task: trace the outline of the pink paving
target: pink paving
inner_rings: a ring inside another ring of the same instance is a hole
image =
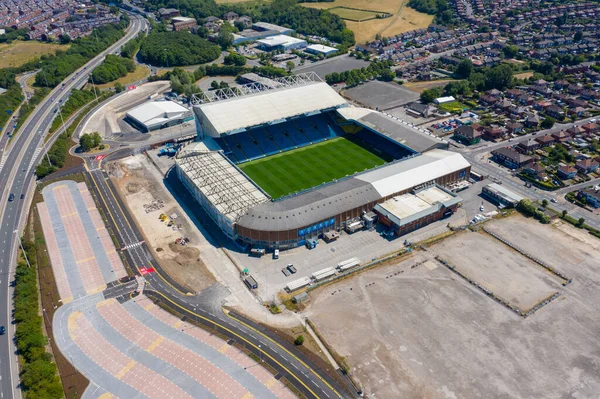
[[[78,267],[85,290],[88,294],[92,294],[104,289],[106,285],[98,266],[91,246],[69,190],[66,186],[57,186],[53,188],[53,192],[65,229],[70,245],[73,254]]]
[[[81,182],[77,184],[77,185],[87,209],[88,210],[104,249],[110,261],[113,270],[117,279],[127,276],[127,274],[121,259],[115,249],[115,247],[109,233],[90,193],[85,183]]]
[[[69,322],[69,327],[73,340],[86,355],[99,366],[109,373],[143,394],[150,398],[192,398],[186,392],[163,376],[136,362],[121,352],[111,344],[101,335],[96,330],[89,320],[82,313],[76,313],[71,315]]]
[[[266,386],[279,398],[297,398],[280,381],[275,379],[273,375],[263,367],[254,367],[257,363],[245,354],[233,348],[221,339],[200,328],[194,326],[188,323],[183,322],[175,316],[163,310],[146,297],[141,296],[134,301],[146,311],[159,320],[168,325],[183,330],[188,335],[220,352],[242,367],[252,367],[245,370]]]
[[[100,304],[97,308],[99,312],[109,324],[125,338],[193,378],[205,387],[217,397],[225,399],[234,398],[251,398],[246,389],[228,374],[191,350],[178,344],[147,327],[129,313],[126,309],[113,299]],[[225,341],[221,343],[227,345]]]
[[[44,236],[47,249],[51,262],[52,268],[60,297],[63,302],[68,302],[72,298],[72,294],[62,260],[62,257],[60,253],[54,232],[53,227],[47,208],[46,204],[42,202],[37,204],[38,212],[42,226]]]

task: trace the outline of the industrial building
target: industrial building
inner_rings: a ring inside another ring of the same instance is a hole
[[[501,207],[516,207],[518,203],[525,198],[504,187],[496,183],[492,183],[487,185],[482,188],[482,195],[488,198],[497,204]]]
[[[307,42],[304,40],[285,35],[278,35],[276,36],[272,36],[257,40],[255,41],[260,49],[268,52],[276,50],[286,50],[301,49],[307,47]]]
[[[428,206],[412,213],[411,220],[401,215],[398,233],[427,223],[454,210],[461,200],[442,187],[467,179],[471,167],[461,154],[447,151],[448,143],[398,119],[375,111],[351,106],[315,74],[274,79],[264,85],[255,79],[228,94],[228,88],[218,92],[206,92],[192,100],[199,142],[183,147],[176,156],[176,171],[182,182],[226,235],[237,242],[257,248],[291,248],[311,242],[326,234],[343,229],[367,215],[372,215],[375,207],[395,197],[410,193]],[[242,163],[345,135],[354,136],[394,161],[304,191],[274,200],[236,166]],[[387,215],[382,207],[380,214]]]
[[[306,47],[305,52],[317,55],[321,54],[325,56],[336,54],[339,50],[333,47],[323,45],[319,44],[311,44]]]
[[[436,184],[430,184],[415,189],[408,193],[394,197],[375,206],[374,210],[379,216],[378,220],[383,224],[391,229],[394,234],[399,236],[408,233],[442,218],[451,215],[458,207],[462,199],[451,192]]]
[[[295,33],[294,29],[284,27],[269,23],[263,22],[256,22],[252,25],[252,29],[256,31],[277,31],[279,34],[284,35],[291,35]]]
[[[153,101],[141,105],[127,112],[125,120],[143,132],[148,132],[176,125],[193,119],[192,111],[172,101]]]

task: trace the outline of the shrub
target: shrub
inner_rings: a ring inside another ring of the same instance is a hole
[[[304,341],[304,336],[302,335],[298,335],[295,340],[294,343],[296,346],[300,346],[303,345]]]

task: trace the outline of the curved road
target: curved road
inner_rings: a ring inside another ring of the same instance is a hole
[[[0,325],[6,326],[6,334],[0,337],[0,399],[20,398],[21,394],[18,384],[18,370],[16,359],[14,341],[14,326],[12,322],[12,289],[8,286],[14,277],[14,269],[16,262],[16,249],[19,244],[19,235],[31,201],[35,179],[33,172],[33,166],[38,164],[42,154],[40,149],[54,117],[54,108],[68,98],[71,90],[82,87],[86,82],[88,77],[87,73],[102,62],[106,54],[116,51],[120,46],[136,36],[140,30],[146,27],[145,19],[132,15],[130,24],[124,37],[97,56],[65,80],[65,84],[54,89],[34,111],[20,128],[17,136],[15,137],[0,173],[0,215],[1,219],[0,238],[0,298],[6,299],[6,306],[0,306]],[[14,194],[14,201],[7,201],[10,193]],[[21,193],[25,194],[25,199],[20,199]]]

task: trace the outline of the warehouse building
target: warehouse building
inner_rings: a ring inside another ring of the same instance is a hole
[[[334,54],[338,52],[339,50],[333,47],[323,45],[319,44],[311,44],[306,47],[305,51],[309,53],[317,55],[321,54],[325,56],[333,55]]]
[[[179,124],[184,122],[193,120],[193,116],[192,111],[172,101],[156,101],[143,104],[126,113],[125,120],[141,131],[148,132],[161,129]]]
[[[276,31],[281,35],[291,35],[295,33],[294,29],[284,27],[269,23],[263,22],[257,22],[252,25],[252,29],[258,31]]]
[[[301,49],[306,47],[307,43],[305,40],[296,38],[290,36],[282,35],[277,35],[264,38],[256,41],[260,49],[268,52],[276,50],[286,50]]]
[[[488,198],[497,204],[501,207],[516,207],[518,203],[525,198],[504,187],[496,183],[491,184],[487,185],[482,188],[482,195]]]

